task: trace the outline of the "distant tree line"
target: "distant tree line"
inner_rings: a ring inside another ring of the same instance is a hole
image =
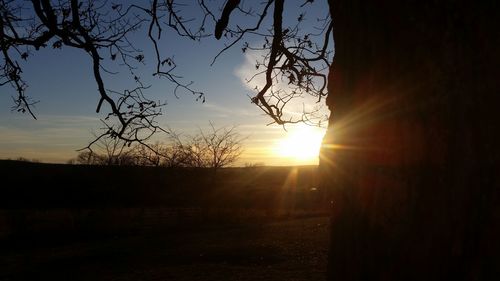
[[[68,160],[68,164],[103,165],[148,166],[179,167],[204,168],[220,168],[229,166],[235,163],[242,154],[244,137],[236,131],[236,127],[226,127],[216,128],[212,123],[208,132],[201,130],[196,134],[184,136],[173,131],[169,131],[167,139],[163,142],[159,141],[152,143],[138,143],[134,145],[130,145],[119,138],[101,138],[96,144],[95,149],[80,152],[76,158]]]

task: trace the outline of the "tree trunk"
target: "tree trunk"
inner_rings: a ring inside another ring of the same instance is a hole
[[[422,1],[402,0],[368,1],[358,0],[329,0],[334,25],[335,55],[329,78],[327,104],[332,112],[321,155],[322,186],[329,190],[333,206],[329,271],[329,280],[484,280],[498,273],[499,267],[500,201],[498,196],[499,131],[497,111],[499,96],[497,68],[500,64],[498,48],[500,35],[497,21],[499,8],[495,1]]]

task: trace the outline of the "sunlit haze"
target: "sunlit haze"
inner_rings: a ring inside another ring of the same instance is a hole
[[[278,154],[279,156],[284,157],[294,162],[301,162],[314,163],[318,161],[318,156],[324,132],[318,128],[301,124],[290,131],[285,137],[278,140],[274,148],[274,153]]]

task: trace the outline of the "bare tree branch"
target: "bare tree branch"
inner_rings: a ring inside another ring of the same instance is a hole
[[[191,32],[186,24],[191,22],[182,17],[181,5],[172,0],[166,1],[153,0],[150,6],[142,6],[134,4],[118,4],[102,0],[61,0],[57,1],[43,0],[20,1],[8,0],[0,0],[0,44],[3,61],[1,62],[0,85],[9,85],[15,89],[17,95],[14,99],[14,110],[28,113],[36,119],[32,106],[37,102],[31,100],[26,94],[27,84],[22,77],[22,62],[27,61],[34,52],[50,46],[55,49],[66,47],[80,50],[88,55],[92,63],[92,71],[99,95],[96,112],[101,112],[104,105],[108,105],[110,113],[102,120],[104,126],[103,136],[120,139],[129,144],[133,142],[145,142],[154,132],[163,130],[155,123],[155,118],[161,114],[161,108],[165,103],[150,100],[142,93],[146,88],[135,73],[136,64],[144,64],[145,59],[142,51],[136,48],[129,38],[133,33],[142,30],[142,24],[149,23],[148,35],[155,53],[156,66],[154,76],[166,78],[174,85],[174,96],[181,89],[196,95],[196,99],[204,101],[204,94],[191,88],[192,82],[185,82],[173,72],[176,66],[172,58],[161,56],[159,41],[165,28],[172,30],[178,35],[197,40],[204,36],[201,32],[204,22],[197,32]],[[122,95],[113,90],[108,90],[101,71],[112,73],[104,68],[104,54],[109,54],[109,59],[128,69],[139,87],[124,91]],[[89,146],[101,140],[99,135]]]
[[[264,84],[256,87],[257,93],[250,99],[271,118],[273,123],[283,124],[303,122],[314,125],[320,125],[326,117],[321,115],[317,107],[312,108],[303,106],[301,117],[297,118],[290,114],[292,105],[296,106],[298,100],[308,96],[315,97],[318,103],[327,95],[327,74],[330,64],[332,49],[329,43],[333,29],[333,25],[329,15],[325,18],[316,20],[321,26],[313,26],[319,33],[313,33],[301,26],[307,12],[299,10],[307,4],[313,5],[313,1],[306,1],[298,8],[300,13],[295,26],[285,26],[283,20],[283,14],[285,2],[281,0],[270,0],[262,3],[263,7],[262,12],[257,17],[255,26],[248,28],[242,28],[237,23],[234,27],[229,19],[230,14],[238,10],[239,1],[227,2],[216,27],[215,38],[220,39],[224,33],[230,42],[214,58],[212,65],[218,57],[239,42],[250,35],[260,37],[265,42],[260,46],[254,46],[260,43],[252,43],[244,42],[242,52],[255,51],[263,54],[262,59],[256,62],[256,73],[248,81],[260,76],[264,76]],[[268,14],[267,12],[273,4],[272,27],[262,26]]]

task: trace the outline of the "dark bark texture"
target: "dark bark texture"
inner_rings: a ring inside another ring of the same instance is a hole
[[[329,269],[329,280],[499,280],[500,201],[499,196],[499,127],[498,106],[499,96],[498,77],[500,36],[498,23],[499,7],[496,1],[337,0],[329,1],[334,25],[335,55],[329,78],[327,103],[332,113],[328,132],[324,140],[320,165],[323,173],[323,186],[329,189],[333,209]]]

